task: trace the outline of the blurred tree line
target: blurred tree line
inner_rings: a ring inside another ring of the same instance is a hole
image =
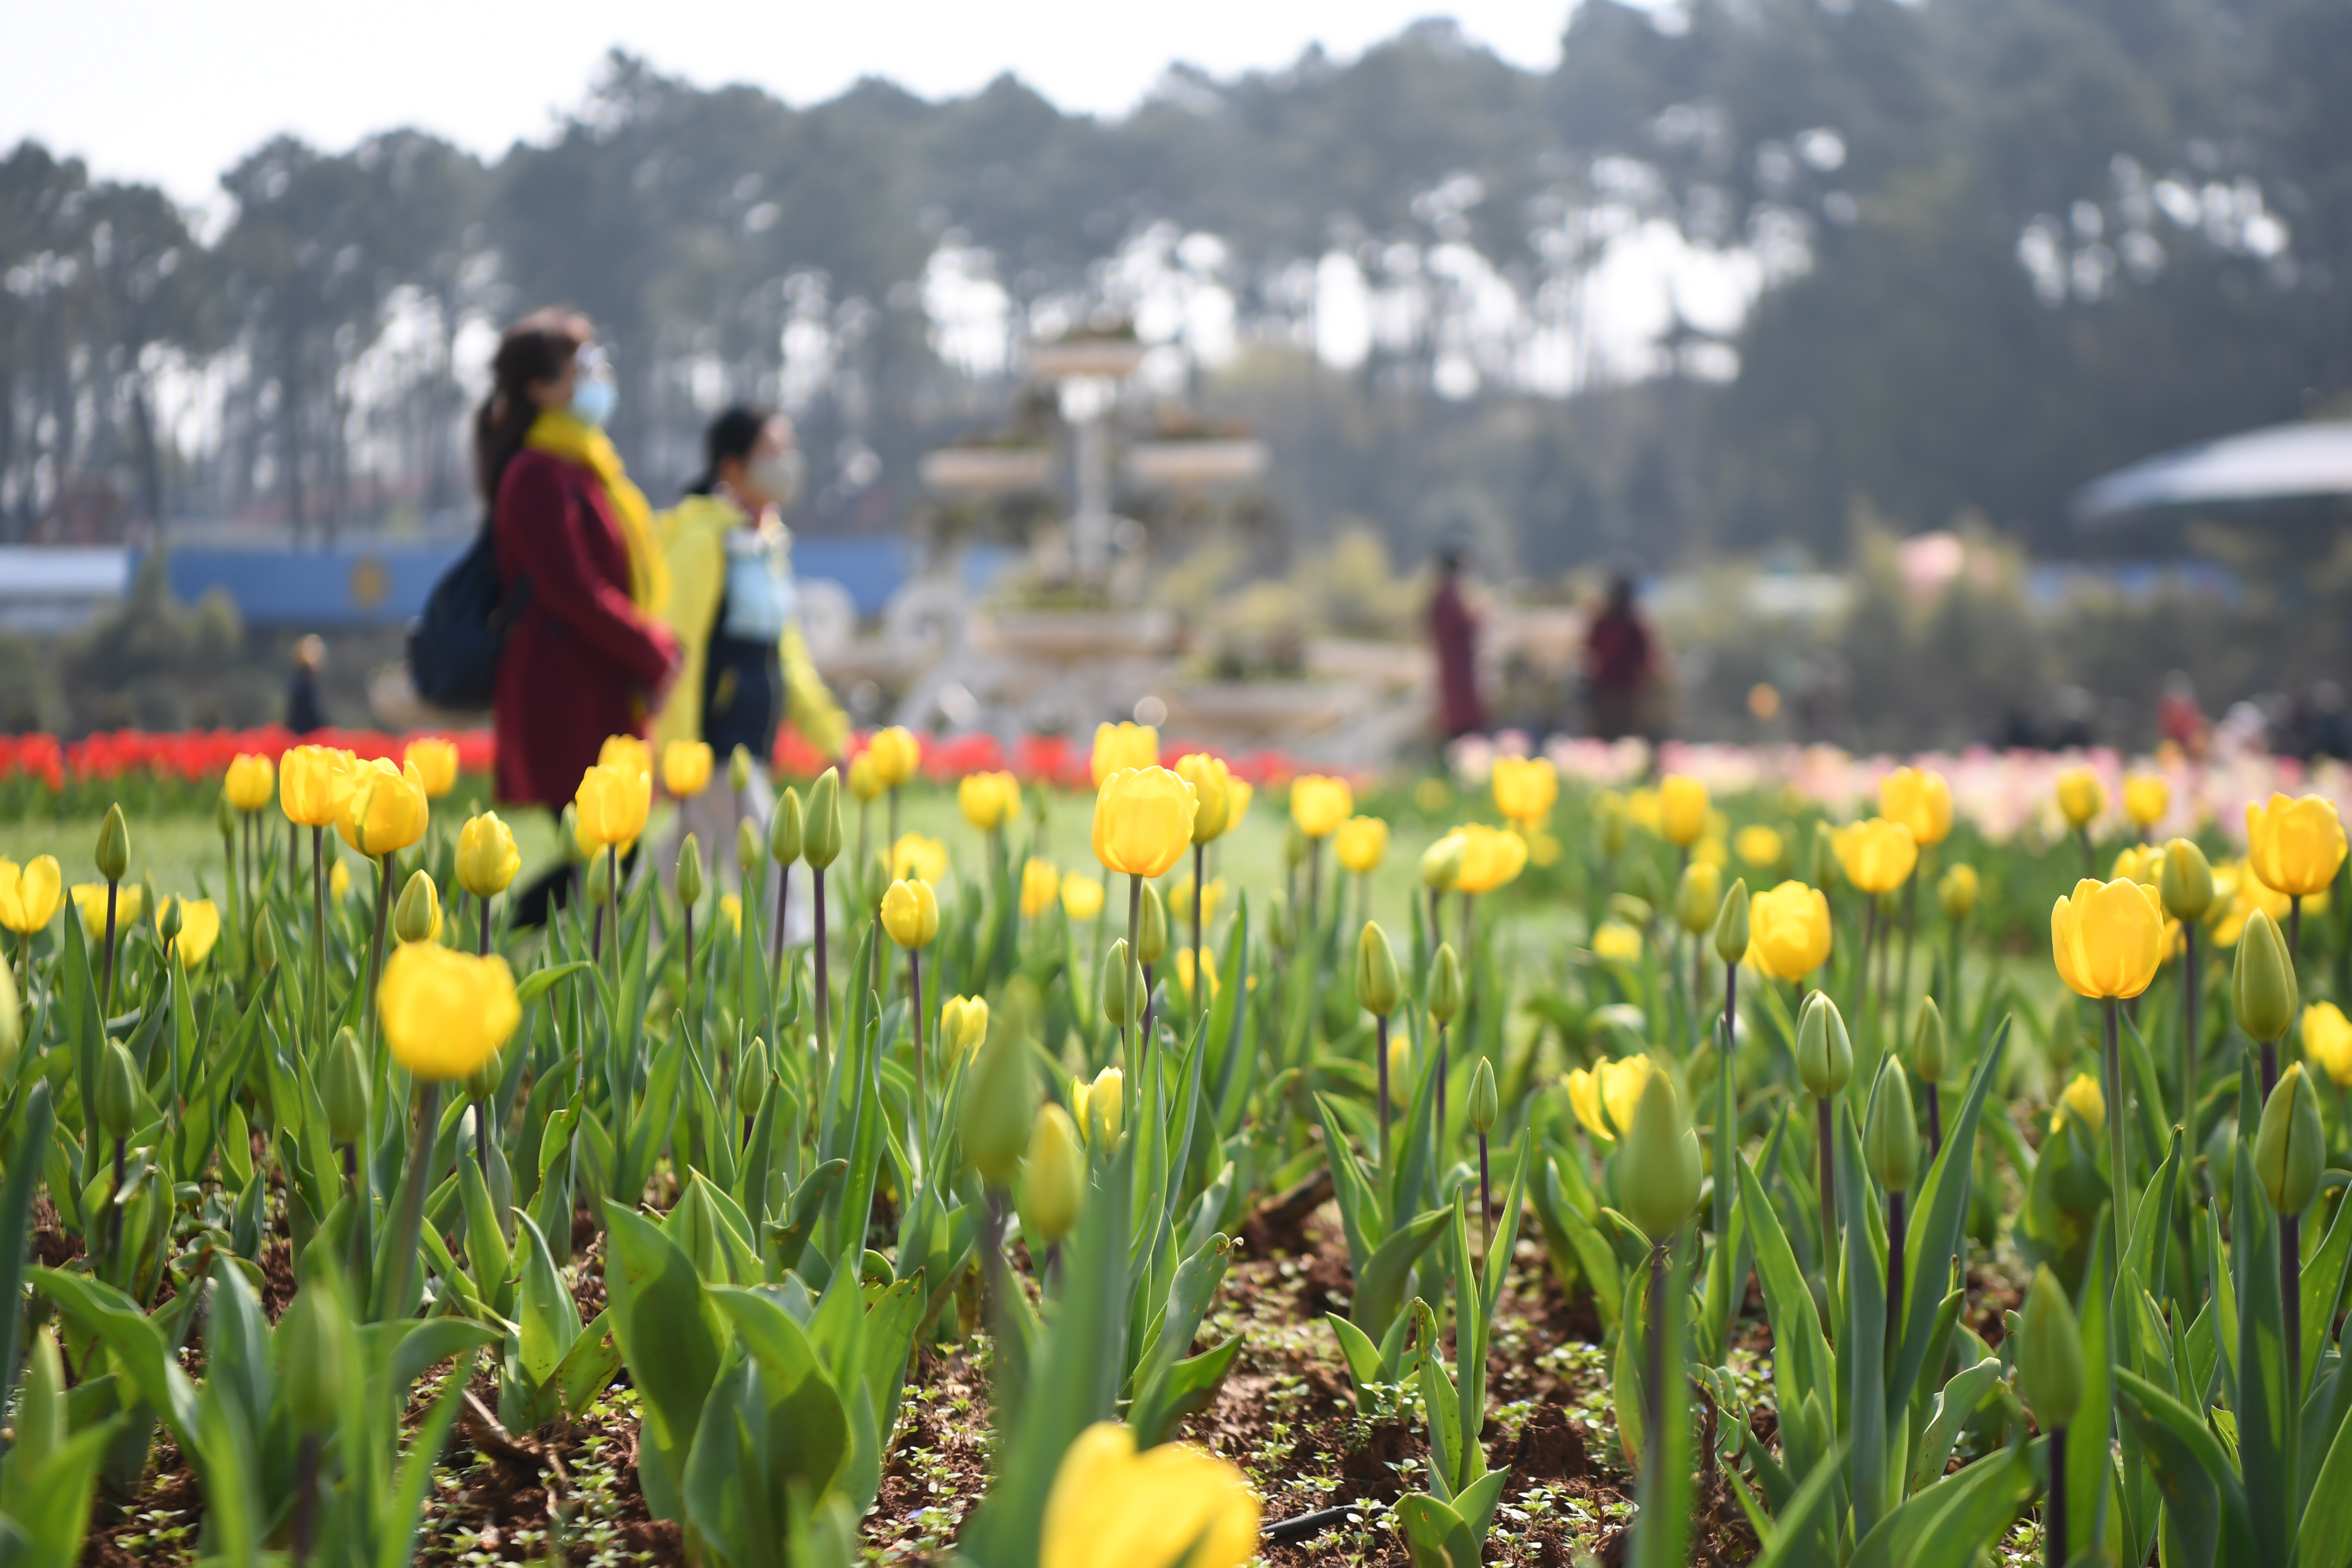
[[[1429,22],[1341,67],[1312,52],[1287,69],[1221,80],[1182,67],[1123,120],[1064,114],[1009,77],[969,98],[932,104],[877,80],[804,110],[751,88],[697,89],[616,54],[557,136],[485,162],[424,132],[393,130],[340,153],[275,140],[225,174],[226,217],[206,236],[161,195],[23,143],[0,163],[0,539],[116,537],[142,519],[275,517],[309,538],[387,520],[472,519],[465,379],[501,320],[546,300],[567,300],[594,316],[624,377],[615,437],[658,497],[693,471],[700,421],[726,398],[772,398],[795,412],[814,461],[804,526],[894,526],[916,507],[920,451],[1003,416],[1028,331],[1136,311],[1196,402],[1252,419],[1276,447],[1270,511],[1299,540],[1367,518],[1408,558],[1442,537],[1471,540],[1489,568],[1542,574],[1631,548],[1655,563],[1782,542],[1844,561],[1856,503],[1907,530],[1972,511],[2034,552],[2072,548],[2064,500],[2076,484],[2156,448],[2326,406],[2352,384],[2352,7],[2333,0],[1700,0],[1657,11],[1588,0],[1571,14],[1555,72],[1521,72]],[[1633,358],[1609,354],[1598,282],[1619,247],[1661,235],[1745,271],[1759,297],[1727,333],[1681,318]],[[1352,289],[1369,325],[1344,351],[1331,305]]]

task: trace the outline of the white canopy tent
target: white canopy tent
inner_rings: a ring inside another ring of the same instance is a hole
[[[2281,426],[2216,439],[2153,457],[2094,481],[2076,493],[2073,510],[2077,521],[2095,524],[2153,508],[2352,495],[2352,421],[2328,420]]]

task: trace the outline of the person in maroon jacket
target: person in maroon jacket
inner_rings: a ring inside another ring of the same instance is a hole
[[[1600,739],[1612,741],[1644,732],[1644,700],[1654,669],[1654,637],[1635,606],[1633,581],[1621,573],[1611,579],[1604,606],[1591,623],[1586,638],[1584,663],[1590,733]]]
[[[614,401],[612,378],[585,317],[550,309],[526,317],[507,330],[492,362],[494,387],[476,416],[477,479],[489,509],[496,559],[509,604],[522,604],[503,647],[494,689],[497,796],[504,804],[541,805],[560,816],[609,735],[643,735],[681,665],[677,642],[659,618],[667,576],[645,497],[628,479],[603,427]],[[542,918],[550,897],[561,903],[570,885],[566,871],[525,890],[517,916],[527,923]]]
[[[1449,545],[1437,553],[1439,582],[1429,606],[1430,635],[1438,667],[1439,725],[1443,741],[1486,731],[1486,716],[1477,689],[1476,667],[1477,618],[1465,600],[1461,584],[1462,552]]]

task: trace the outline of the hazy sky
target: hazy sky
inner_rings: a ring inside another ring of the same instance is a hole
[[[1132,107],[1172,60],[1189,61],[1219,75],[1290,65],[1310,43],[1349,58],[1426,14],[1454,15],[1472,39],[1529,69],[1551,68],[1571,0],[1185,0],[1174,5],[1112,5],[1095,0],[992,0],[987,4],[898,0],[775,0],[719,5],[694,0],[567,0],[556,5],[496,0],[110,0],[58,5],[4,0],[7,47],[0,53],[0,149],[31,135],[108,177],[155,180],[184,202],[214,205],[218,174],[270,135],[284,131],[339,151],[368,132],[412,124],[493,157],[514,140],[545,135],[560,111],[578,103],[605,49],[618,45],[698,84],[754,81],[798,106],[833,97],[864,76],[882,76],[927,97],[969,93],[1008,69],[1066,109],[1115,114]]]

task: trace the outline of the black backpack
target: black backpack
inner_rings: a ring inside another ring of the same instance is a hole
[[[496,563],[492,530],[485,525],[469,549],[436,582],[420,616],[410,625],[407,651],[412,682],[418,698],[435,708],[461,712],[488,710],[492,704],[498,666],[506,636],[530,598],[528,579],[518,578],[510,595],[502,589]]]

